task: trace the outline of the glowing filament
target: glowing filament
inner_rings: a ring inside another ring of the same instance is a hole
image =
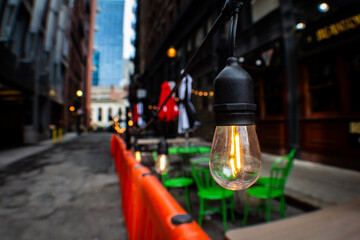
[[[159,161],[160,161],[159,166],[161,172],[163,172],[165,170],[166,162],[166,156],[165,155],[161,155]]]
[[[235,146],[234,148],[235,140],[235,135],[234,137],[235,128],[233,125],[231,128],[231,144],[230,155],[232,156],[236,153],[234,152]]]
[[[137,162],[141,162],[141,156],[140,151],[136,151],[135,154],[135,158]]]
[[[232,173],[234,176],[243,168],[242,163],[241,159],[242,159],[240,148],[241,148],[240,138],[239,134],[235,132],[235,126],[232,126],[231,129],[231,137],[230,156],[230,165],[232,172]]]
[[[239,134],[236,134],[235,137],[236,154],[236,169],[239,170],[242,168],[241,161],[240,145],[240,139]]]

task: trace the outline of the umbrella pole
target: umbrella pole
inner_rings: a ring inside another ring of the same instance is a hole
[[[187,128],[185,131],[185,142],[186,140],[185,145],[186,149],[190,148],[189,147],[189,132]]]

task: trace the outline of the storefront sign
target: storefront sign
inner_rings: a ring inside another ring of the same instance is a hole
[[[342,20],[333,24],[331,24],[322,28],[318,29],[316,32],[316,37],[318,42],[331,38],[332,36],[336,36],[340,34],[359,27],[360,25],[360,14],[358,14],[351,17]]]
[[[349,132],[352,134],[360,134],[360,122],[350,122]]]

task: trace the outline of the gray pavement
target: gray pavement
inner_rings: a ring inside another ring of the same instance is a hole
[[[31,154],[30,148],[19,150],[19,156],[23,156],[28,152],[28,156],[5,166],[0,169],[0,240],[26,240],[30,239],[45,240],[55,240],[72,239],[76,240],[127,239],[126,230],[121,211],[121,204],[117,178],[110,152],[110,133],[97,133],[74,137],[70,140],[54,146],[49,142],[47,150],[36,153],[39,149],[37,145],[33,147],[35,155]],[[0,154],[3,160],[5,155]]]
[[[321,164],[298,159],[295,159],[293,168],[289,176],[285,192],[287,196],[315,207],[322,208],[341,203],[342,202],[354,199],[360,196],[360,172]],[[262,175],[265,176],[269,175],[271,165],[279,156],[270,154],[266,154],[262,154],[263,164]]]
[[[61,144],[62,143],[67,142],[77,137],[77,134],[72,132],[73,133],[69,133],[65,134],[61,142],[54,144],[52,140],[50,139],[39,142],[38,144],[20,147],[0,151],[0,169],[1,169],[9,165],[27,157],[40,153],[49,149],[53,147],[57,144]]]
[[[37,145],[14,149],[0,152],[0,233],[1,239],[9,240],[36,239],[127,239],[121,211],[121,204],[116,175],[114,171],[113,161],[110,155],[110,143],[111,133],[93,133],[80,136],[70,134],[64,137],[63,143],[53,145],[51,140],[45,141]],[[286,196],[317,208],[325,208],[360,196],[360,172],[343,169],[296,159],[286,187]],[[214,239],[223,238],[222,225],[222,219],[220,215],[210,215],[204,222],[202,228]],[[244,191],[237,193],[237,202],[236,223],[229,223],[229,229],[239,227],[242,216]],[[268,175],[272,163],[280,156],[262,153],[263,163],[262,176]],[[198,216],[196,189],[194,186],[191,192],[193,207],[192,214],[195,220]],[[295,216],[304,213],[303,210],[288,204],[287,217]],[[248,225],[257,224],[265,221],[261,217],[254,215],[249,215]],[[279,213],[272,214],[272,220],[280,219]],[[180,204],[185,206],[184,199],[176,197]]]

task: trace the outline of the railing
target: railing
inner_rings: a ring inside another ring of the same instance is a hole
[[[169,193],[158,180],[155,176],[152,175],[149,169],[143,166],[136,161],[131,151],[126,150],[125,144],[122,139],[113,134],[111,141],[111,153],[114,159],[120,187],[122,208],[129,239],[195,239],[210,239],[199,226],[186,212]]]

